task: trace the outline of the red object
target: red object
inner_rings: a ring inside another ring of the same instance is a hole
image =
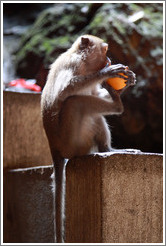
[[[39,92],[41,91],[41,87],[35,84],[34,83],[27,80],[27,82],[25,79],[22,78],[14,80],[9,83],[9,86],[21,87],[34,91]]]

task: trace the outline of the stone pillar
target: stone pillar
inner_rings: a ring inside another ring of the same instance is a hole
[[[131,153],[97,154],[73,159],[68,162],[66,173],[66,243],[162,243],[163,237],[162,231],[163,221],[163,208],[162,155],[142,153],[135,154]],[[7,170],[4,171],[4,243],[53,243],[53,219],[52,204],[53,200],[51,188],[51,180],[52,166],[40,167]]]

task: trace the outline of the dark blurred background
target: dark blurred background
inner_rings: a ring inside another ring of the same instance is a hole
[[[36,79],[38,85],[44,87],[50,64],[57,58],[57,56],[68,49],[78,36],[86,33],[98,36],[108,42],[109,46],[108,56],[112,59],[112,64],[121,63],[130,67],[137,75],[137,83],[133,88],[128,88],[122,96],[125,110],[122,116],[111,116],[107,118],[112,132],[112,146],[118,148],[137,148],[147,152],[163,153],[163,46],[163,3],[115,3],[58,3],[54,4],[46,3],[3,3],[4,9],[3,8],[4,17],[4,67],[3,72],[4,86],[4,90],[8,87],[8,83],[15,78]]]

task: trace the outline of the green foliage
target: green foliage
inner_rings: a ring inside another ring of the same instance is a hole
[[[158,3],[120,3],[106,3],[102,4],[92,3],[55,4],[55,6],[45,10],[39,15],[31,29],[23,36],[21,46],[16,55],[17,65],[21,70],[21,65],[26,63],[26,56],[29,60],[29,53],[37,59],[37,56],[47,66],[61,53],[70,47],[73,42],[79,35],[87,33],[101,37],[110,44],[116,47],[112,52],[112,56],[123,47],[123,54],[118,54],[120,58],[126,59],[132,55],[139,56],[138,53],[150,41],[150,47],[152,51],[149,55],[155,57],[161,65],[162,55],[161,57],[162,48],[163,22],[162,4]],[[129,20],[131,17],[137,14],[141,12],[142,16],[133,22]],[[145,51],[142,56],[143,56],[145,60],[147,55]],[[156,53],[155,50],[159,51],[160,49],[161,52]],[[27,59],[27,67],[29,61]]]

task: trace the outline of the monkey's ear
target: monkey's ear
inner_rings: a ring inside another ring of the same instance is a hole
[[[83,49],[87,48],[90,42],[89,38],[81,37],[81,39],[80,48]]]

